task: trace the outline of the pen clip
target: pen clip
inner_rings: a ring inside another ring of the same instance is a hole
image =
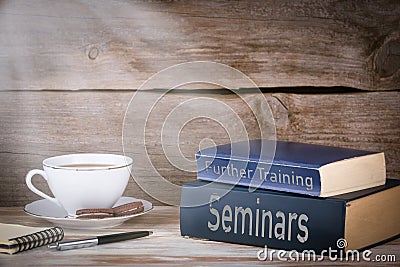
[[[83,239],[68,241],[59,242],[48,245],[48,249],[49,248],[53,249],[54,248],[58,250],[66,250],[82,248],[90,247],[98,245],[98,239],[96,238],[86,238],[88,239]]]

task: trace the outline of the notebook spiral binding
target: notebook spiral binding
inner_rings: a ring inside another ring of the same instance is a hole
[[[62,228],[58,227],[54,227],[48,229],[31,234],[11,239],[9,241],[13,242],[17,247],[17,251],[15,251],[15,253],[27,250],[45,245],[56,242],[62,240],[64,236],[64,232]]]

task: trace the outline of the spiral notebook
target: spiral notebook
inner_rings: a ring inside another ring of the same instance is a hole
[[[58,227],[48,228],[30,227],[21,225],[0,223],[0,253],[14,254],[23,251],[46,245],[52,243],[62,240],[64,236],[64,232],[62,228]]]

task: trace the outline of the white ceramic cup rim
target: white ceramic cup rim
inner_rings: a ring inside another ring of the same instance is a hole
[[[43,166],[48,168],[65,170],[82,171],[87,171],[106,170],[117,169],[127,167],[133,164],[132,158],[126,156],[114,154],[88,153],[79,153],[77,154],[69,154],[58,156],[51,157],[46,159],[42,162]],[[98,166],[91,168],[83,168],[77,167],[61,166],[64,165],[68,165],[71,164],[109,164],[113,166]]]

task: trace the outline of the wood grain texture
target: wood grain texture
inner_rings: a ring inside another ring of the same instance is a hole
[[[124,115],[130,100],[134,92],[124,91],[80,91],[76,92],[56,91],[42,91],[0,92],[0,189],[3,193],[0,204],[6,206],[22,206],[39,197],[28,190],[25,184],[24,178],[28,170],[41,167],[41,161],[48,157],[67,153],[94,152],[123,153],[121,135]],[[400,92],[395,91],[342,94],[305,94],[265,93],[264,96],[271,107],[275,122],[278,139],[339,146],[385,152],[389,177],[400,177],[399,159],[400,155]],[[245,126],[250,138],[258,138],[260,133],[254,115],[246,104],[238,97],[232,94],[218,93],[206,91],[202,93],[195,91],[190,93],[177,91],[164,96],[149,115],[146,128],[146,147],[152,163],[163,177],[177,185],[196,178],[196,173],[181,170],[173,166],[166,158],[161,141],[161,131],[166,117],[178,105],[196,97],[210,97],[231,106]],[[179,146],[186,157],[193,160],[201,140],[208,137],[218,144],[229,142],[229,138],[224,128],[210,120],[200,118],[187,123],[180,133]],[[134,158],[139,167],[134,174],[137,179],[142,178],[141,182],[146,181],[152,189],[171,197],[179,198],[179,190],[165,191],[146,167],[141,165],[143,154],[134,154]],[[132,179],[127,188],[126,195],[146,199],[160,205],[136,185]],[[247,94],[257,113],[263,118],[263,123],[268,121],[266,108],[256,95]],[[233,129],[239,129],[239,121],[231,122]],[[44,182],[37,178],[37,186],[44,188]],[[152,99],[158,92],[147,92]],[[214,106],[205,106],[204,109],[217,110]],[[134,140],[132,145],[140,145],[140,140]],[[230,115],[226,115],[227,121],[231,120]]]
[[[308,261],[296,262],[282,262],[275,256],[273,261],[258,261],[257,252],[261,249],[257,247],[184,238],[180,236],[179,223],[179,209],[174,207],[157,206],[149,213],[130,220],[121,225],[111,229],[86,231],[66,229],[65,238],[75,238],[90,237],[103,234],[142,230],[150,230],[154,232],[152,236],[136,240],[120,242],[89,248],[59,252],[49,250],[44,247],[38,248],[11,256],[0,254],[0,266],[7,266],[115,266],[141,266],[146,265],[169,266],[173,265],[182,266],[247,266],[272,264],[280,266],[292,265],[297,266],[330,266],[334,264],[326,256],[323,261],[313,262]],[[21,207],[7,208],[1,207],[0,212],[0,223],[17,223],[30,226],[38,226],[43,227],[52,225],[38,218],[31,217],[23,213]],[[379,254],[384,255],[394,255],[398,261],[400,257],[400,238],[372,248],[371,259]],[[360,265],[360,262],[349,262],[339,262],[345,265]],[[397,262],[386,262],[384,266],[398,266]],[[369,264],[373,267],[376,262],[368,262],[362,261],[363,266]],[[339,263],[338,259],[335,264]]]
[[[2,0],[0,5],[0,83],[3,89],[126,89],[137,88],[153,74],[173,64],[197,60],[216,61],[236,68],[252,78],[259,87],[332,86],[344,86],[369,90],[382,90],[399,89],[400,5],[398,1],[358,1],[320,0],[284,1],[117,1],[84,0],[68,1],[22,1]]]

